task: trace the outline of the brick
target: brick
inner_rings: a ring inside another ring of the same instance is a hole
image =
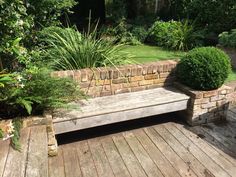
[[[109,85],[111,84],[111,80],[106,80],[108,79],[104,80],[97,80],[95,81],[96,85],[96,86]]]
[[[136,76],[137,74],[137,68],[135,67],[136,68],[131,68],[131,76]]]
[[[149,65],[147,70],[147,74],[152,74],[153,72],[153,65]]]
[[[210,101],[212,102],[222,100],[223,99],[222,95],[215,95],[217,96],[210,97]]]
[[[81,70],[81,81],[83,82],[87,82],[88,80],[88,75],[86,70]]]
[[[217,91],[215,90],[211,91],[206,91],[203,95],[204,98],[213,97],[211,96],[216,96],[217,95]]]
[[[142,69],[142,75],[146,75],[147,74],[148,66],[146,66],[144,65]]]
[[[223,95],[226,95],[227,94],[227,90],[221,90],[220,89],[219,94]]]
[[[112,89],[111,90],[111,85],[105,85],[103,86],[102,87],[102,91],[111,91]]]
[[[201,99],[194,99],[190,100],[193,102],[191,103],[195,105],[200,104],[206,104],[210,102],[210,99],[208,98],[203,98]]]
[[[151,80],[158,79],[158,75],[156,74],[147,74],[149,75],[145,75],[144,78],[146,80]]]
[[[141,76],[142,74],[142,70],[143,70],[141,66],[138,66],[137,71],[136,77],[137,76]]]
[[[164,78],[160,79],[161,78],[157,79],[153,80],[153,83],[156,84],[160,84],[166,82],[166,79],[162,79]]]
[[[217,107],[219,107],[228,103],[227,102],[226,100],[220,100],[222,101],[217,101],[216,103]]]
[[[146,87],[144,86],[138,86],[140,87],[135,87],[131,88],[131,92],[134,92],[146,90]]]
[[[166,78],[171,75],[170,74],[169,72],[168,72],[164,72],[166,73],[160,73],[160,78]]]
[[[87,80],[87,82],[83,82],[79,84],[80,88],[87,88],[91,85],[90,84]]]
[[[118,78],[120,79],[116,79],[112,80],[113,85],[114,84],[127,83],[128,82],[128,78]]]
[[[112,93],[111,91],[102,91],[100,94],[101,97],[105,96],[109,96],[113,94]]]
[[[129,80],[131,82],[141,81],[144,80],[144,76],[133,76],[135,77],[130,77]]]
[[[210,103],[203,104],[201,105],[202,109],[206,109],[214,107],[216,107],[216,102],[208,102]]]
[[[153,80],[142,80],[144,81],[139,81],[139,84],[140,86],[151,85],[153,84]]]
[[[109,72],[107,70],[102,68],[100,71],[100,79],[102,80],[109,79]]]
[[[119,71],[118,70],[114,70],[113,73],[113,77],[111,78],[116,79],[119,77]]]
[[[139,82],[132,82],[130,83],[123,83],[123,88],[127,88],[138,87],[139,86]]]

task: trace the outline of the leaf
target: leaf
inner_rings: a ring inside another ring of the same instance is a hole
[[[30,115],[32,111],[32,106],[33,102],[28,100],[26,100],[22,98],[18,98],[16,101],[16,103],[17,103],[26,109],[28,114]]]

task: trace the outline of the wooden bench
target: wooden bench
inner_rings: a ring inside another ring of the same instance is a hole
[[[56,134],[60,134],[68,132],[80,130],[109,124],[131,120],[152,116],[160,114],[184,110],[187,109],[187,104],[189,97],[178,90],[174,88],[168,87],[170,88],[158,88],[150,90],[128,93],[103,97],[93,98],[76,103],[72,103],[73,107],[77,107],[80,109],[74,110],[68,110],[62,109],[58,110],[53,113],[53,121]]]

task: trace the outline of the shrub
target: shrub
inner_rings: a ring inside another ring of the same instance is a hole
[[[195,31],[194,26],[187,21],[182,22],[176,21],[172,21],[166,22],[158,21],[153,24],[149,31],[149,41],[154,42],[156,45],[176,50],[186,50],[191,49],[197,46],[201,46],[202,44],[203,35],[198,31]]]
[[[147,30],[143,27],[139,26],[134,26],[132,30],[131,31],[132,35],[137,38],[137,40],[141,42],[141,43],[145,43],[144,42],[148,34]]]
[[[228,56],[222,51],[219,49],[212,47],[203,47],[201,48],[197,48],[192,50],[185,56],[181,59],[177,66],[177,77],[181,83],[185,84],[190,87],[194,89],[203,90],[210,90],[219,88],[224,82],[226,80],[229,73],[231,69],[230,60]]]
[[[100,67],[110,65],[108,66],[113,66],[123,64],[128,62],[129,56],[125,53],[119,52],[122,48],[121,45],[113,45],[113,43],[102,39],[98,39],[97,36],[96,30],[89,34],[85,34],[81,35],[77,30],[69,29],[62,29],[61,27],[60,31],[53,31],[49,33],[47,38],[45,41],[48,45],[46,52],[47,56],[52,62],[52,67],[57,70],[74,70],[84,68]]]
[[[0,117],[3,118],[13,117],[32,114],[38,114],[42,113],[45,109],[50,108],[61,107],[65,106],[64,104],[68,102],[77,98],[82,95],[75,83],[68,79],[63,79],[50,77],[50,72],[45,69],[36,69],[35,71],[31,70],[32,71],[25,71],[20,74],[13,74],[15,75],[14,79],[15,81],[8,84],[5,84],[4,88],[0,88]]]
[[[219,43],[221,46],[228,47],[236,48],[236,29],[233,29],[229,32],[224,32],[219,35]]]
[[[236,24],[236,5],[235,0],[173,0],[169,1],[171,2],[170,8],[171,12],[167,15],[172,14],[170,18],[170,19],[177,18],[177,19],[188,18],[194,20],[195,20],[196,24],[204,28],[208,29],[209,32],[213,32],[217,34],[222,33],[220,32],[225,31],[233,28]]]

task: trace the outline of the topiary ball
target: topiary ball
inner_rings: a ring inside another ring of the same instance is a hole
[[[180,82],[192,88],[192,89],[201,90],[211,90],[216,89],[222,86],[224,82],[227,78],[231,70],[231,67],[230,60],[229,56],[219,49],[218,49],[214,47],[202,47],[200,48],[196,48],[188,52],[180,61],[177,66],[177,77]]]

